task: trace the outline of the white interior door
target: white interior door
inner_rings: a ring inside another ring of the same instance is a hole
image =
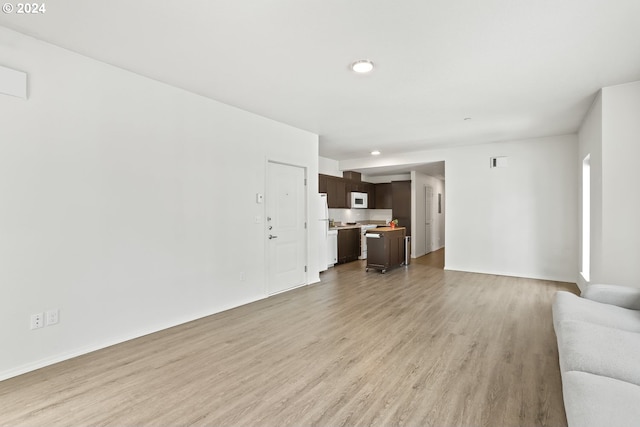
[[[425,245],[426,253],[430,253],[433,249],[432,248],[432,235],[433,213],[433,187],[426,185],[425,188]]]
[[[305,284],[306,236],[305,223],[306,219],[305,186],[305,172],[303,168],[270,162],[268,166],[266,203],[267,229],[268,294],[274,294]]]

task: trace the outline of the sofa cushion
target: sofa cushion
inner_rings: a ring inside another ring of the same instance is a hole
[[[640,386],[640,365],[638,355],[640,355],[640,333],[625,331],[580,321],[566,320],[557,324],[560,331],[557,335],[561,372],[582,371],[598,375],[606,376],[635,384]]]
[[[568,425],[578,427],[605,426],[628,427],[640,425],[640,386],[610,378],[577,371],[563,372],[563,395]]]
[[[640,310],[640,288],[636,288],[627,286],[596,284],[590,284],[582,293],[582,297],[588,299],[606,304],[611,304],[634,310]]]
[[[610,304],[629,309],[640,310],[640,288],[626,286],[599,284],[591,284],[586,287],[581,296],[584,298],[603,303]]]
[[[565,320],[575,320],[582,321],[633,332],[640,332],[640,311],[623,308],[614,305],[604,304],[577,296],[571,293],[563,291],[557,291],[554,297],[553,304],[553,317],[554,325],[557,334],[559,332],[557,324]]]

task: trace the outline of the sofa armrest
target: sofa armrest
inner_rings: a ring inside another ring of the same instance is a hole
[[[640,310],[640,288],[631,287],[616,285],[594,284],[588,285],[581,295],[584,298],[599,302],[618,306],[629,309]]]

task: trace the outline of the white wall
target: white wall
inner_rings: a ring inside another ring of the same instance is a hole
[[[318,157],[318,172],[321,174],[334,176],[342,178],[344,173],[339,169],[339,164],[337,160],[335,160],[323,157]]]
[[[405,174],[399,174],[389,175],[377,176],[363,175],[362,180],[368,182],[377,184],[378,183],[390,183],[393,181],[407,181],[411,179],[411,173],[407,173]]]
[[[640,182],[640,169],[637,164],[640,157],[640,119],[640,82],[603,88],[586,117],[579,131],[579,155],[577,161],[579,165],[588,153],[591,157],[591,217],[590,238],[591,266],[590,283],[609,283],[640,287],[640,228],[637,223],[640,216],[640,192],[635,190],[636,183]],[[582,289],[588,284],[584,279],[580,278],[579,284]],[[579,214],[582,219],[582,205]]]
[[[446,161],[446,241],[445,265],[447,269],[575,282],[578,268],[578,168],[575,160],[578,155],[577,135],[568,135],[527,140],[495,143],[409,153],[377,159],[364,158],[339,162],[342,170]],[[509,156],[509,168],[489,169],[489,159],[493,156]]]
[[[348,222],[357,222],[364,223],[368,221],[383,221],[387,224],[392,218],[392,209],[333,209],[333,208],[329,210],[329,217],[337,222],[347,223]]]
[[[4,67],[0,65],[0,94],[15,96],[26,99],[27,95],[27,74],[23,72]]]
[[[602,202],[601,206],[602,214],[602,268],[600,274],[591,281],[595,281],[640,287],[640,226],[638,222],[640,218],[640,191],[636,188],[640,180],[640,81],[629,84],[602,88]]]
[[[445,246],[445,214],[444,210],[445,202],[445,184],[443,180],[420,173],[421,172],[411,171],[412,191],[412,228],[413,232],[412,241],[412,257],[415,258],[427,254],[426,225],[426,209],[425,186],[430,186],[433,191],[431,232],[429,247],[431,252],[437,250]],[[441,194],[442,206],[442,211],[438,214],[438,194]]]
[[[577,217],[578,213],[578,169],[575,162],[577,154],[577,137],[573,135],[524,141],[479,145],[454,152],[447,162],[447,267],[451,269],[576,282],[578,229]],[[489,158],[493,156],[507,156],[509,164],[506,168],[489,168]]]
[[[0,380],[53,362],[266,297],[264,221],[264,204],[256,204],[255,193],[265,193],[266,163],[270,159],[306,167],[309,195],[317,193],[318,143],[317,136],[92,60],[0,27],[0,56],[5,66],[26,71],[30,79],[28,100],[0,95],[0,284],[2,291],[0,299]],[[29,314],[59,307],[60,324],[29,331]],[[309,282],[318,281],[316,235],[311,233],[308,240]]]

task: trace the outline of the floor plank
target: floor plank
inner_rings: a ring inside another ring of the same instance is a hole
[[[322,282],[131,341],[8,380],[0,382],[0,425],[13,426],[100,425],[129,426],[184,425],[267,426],[339,426],[343,425],[470,426],[566,425],[555,341],[551,316],[551,299],[556,290],[578,291],[575,284],[449,271],[442,270],[443,250],[386,273],[366,272],[362,261],[342,265],[321,274]]]
[[[444,269],[445,264],[444,261],[445,247],[440,249],[436,250],[417,258],[411,260],[412,263],[416,263],[422,265],[430,266],[436,268]]]

